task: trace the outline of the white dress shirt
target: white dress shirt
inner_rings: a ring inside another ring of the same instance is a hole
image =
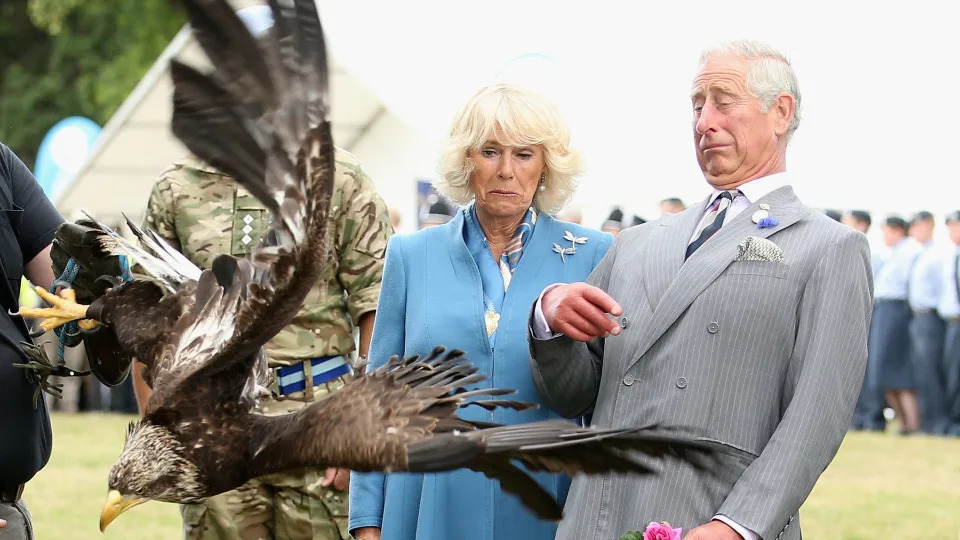
[[[947,256],[943,261],[942,285],[941,294],[938,305],[938,312],[942,318],[954,318],[960,316],[960,293],[957,291],[960,286],[957,273],[958,258],[960,258],[960,246],[955,246],[954,249],[949,251]]]
[[[886,261],[887,255],[886,253],[882,253],[875,250],[871,252],[871,264],[873,276],[875,282],[883,265]]]
[[[724,216],[723,226],[728,223],[758,200],[779,188],[790,185],[790,180],[787,172],[783,172],[756,179],[739,186],[739,192],[728,207]],[[549,339],[561,335],[551,331],[546,321],[542,307],[542,301],[544,294],[561,284],[552,284],[543,290],[535,305],[535,311],[533,329],[534,336],[541,340]],[[716,515],[713,519],[723,522],[732,528],[746,540],[759,540],[759,536],[752,531],[740,525],[724,515]],[[703,216],[694,231],[690,241],[691,243],[698,237],[710,209],[723,190],[714,189],[703,211]]]
[[[908,290],[908,302],[913,310],[936,309],[941,296],[943,281],[942,276],[944,271],[943,264],[945,260],[944,253],[931,243],[923,245],[923,250],[917,257],[910,274]]]
[[[722,225],[725,225],[761,198],[781,187],[789,185],[788,172],[783,172],[756,179],[742,185],[738,188],[740,192],[727,208]],[[707,204],[704,209],[704,214],[694,231],[690,241],[692,243],[698,236],[703,227],[707,215],[710,208],[723,191],[714,189]]]
[[[889,256],[878,273],[874,286],[874,298],[881,300],[907,300],[910,295],[910,277],[920,254],[923,252],[924,246],[914,239],[906,236],[893,247]]]

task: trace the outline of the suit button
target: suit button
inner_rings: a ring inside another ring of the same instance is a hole
[[[707,328],[707,329],[709,333],[714,334],[718,332],[720,328],[718,323],[714,322],[710,322]]]
[[[634,379],[633,375],[629,374],[628,374],[624,376],[623,380],[623,384],[627,386],[633,385]]]
[[[679,377],[676,382],[676,386],[681,389],[685,388],[687,384],[687,381],[685,377]]]
[[[622,317],[620,321],[621,327],[626,329],[628,321],[627,317]]]

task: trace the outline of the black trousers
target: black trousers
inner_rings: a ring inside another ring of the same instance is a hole
[[[921,427],[924,432],[934,434],[944,434],[950,422],[947,405],[947,374],[944,368],[944,348],[946,327],[945,323],[934,310],[915,313],[910,322],[909,330],[911,343],[911,359],[913,363],[918,403],[921,417]]]
[[[868,343],[868,365],[864,377],[862,388],[855,409],[853,420],[853,428],[857,430],[868,430],[883,431],[886,426],[886,420],[883,413],[886,406],[886,400],[883,388],[878,385],[875,377],[871,377],[871,372],[877,369],[878,353],[875,349],[877,342],[875,338],[877,322],[875,316],[871,323],[870,336]],[[874,315],[877,311],[875,306]]]
[[[943,357],[943,368],[946,378],[946,397],[947,408],[955,429],[960,425],[960,320],[954,320],[947,323],[945,335]]]

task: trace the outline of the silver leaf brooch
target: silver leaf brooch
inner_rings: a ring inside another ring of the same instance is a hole
[[[589,238],[585,237],[578,237],[569,231],[565,231],[563,238],[566,241],[570,242],[570,247],[563,247],[555,242],[553,245],[553,252],[557,253],[561,256],[561,260],[565,263],[565,257],[568,255],[572,255],[576,253],[576,246],[586,244]]]

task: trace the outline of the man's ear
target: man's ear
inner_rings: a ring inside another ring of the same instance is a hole
[[[796,103],[794,97],[787,93],[782,93],[777,96],[777,99],[772,108],[773,108],[776,115],[775,132],[777,136],[783,136],[787,133],[796,113]]]

